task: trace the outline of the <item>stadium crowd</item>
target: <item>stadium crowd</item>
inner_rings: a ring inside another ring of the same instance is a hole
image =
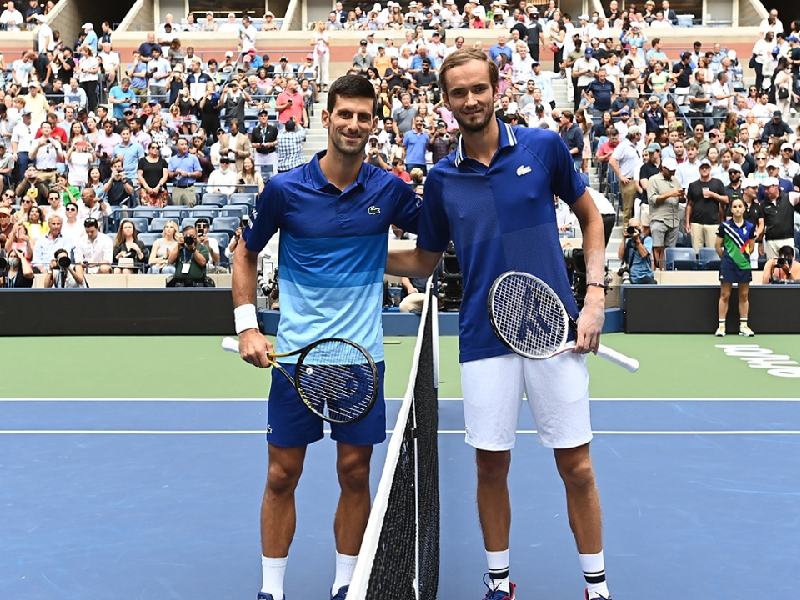
[[[438,69],[445,57],[465,45],[460,29],[496,29],[496,42],[485,48],[500,70],[496,116],[511,125],[557,129],[588,183],[597,172],[600,191],[622,210],[624,229],[633,216],[653,240],[656,267],[663,267],[664,248],[682,244],[699,250],[714,245],[713,229],[725,218],[727,204],[752,186],[756,193],[747,217],[757,221],[764,260],[775,258],[779,245],[794,245],[793,219],[800,182],[800,130],[787,125],[800,96],[800,20],[786,32],[775,10],[762,22],[749,59],[718,44],[664,49],[657,31],[680,24],[668,0],[620,7],[612,0],[606,13],[581,14],[575,21],[551,0],[548,7],[497,0],[489,5],[421,2],[374,4],[371,10],[345,11],[339,2],[326,20],[311,24],[310,51],[298,66],[282,55],[276,63],[255,48],[257,26],[247,17],[197,20],[190,14],[178,24],[171,15],[146,37],[127,65],[114,53],[112,27],[104,22],[98,36],[90,22],[71,48],[43,21],[46,8],[31,0],[21,24],[10,1],[0,19],[7,29],[34,24],[38,46],[14,60],[5,76],[0,104],[0,189],[12,226],[23,222],[32,245],[47,237],[49,220],[58,213],[66,227],[69,205],[76,204],[79,219],[96,218],[100,231],[120,226],[108,221],[118,207],[140,206],[164,211],[175,205],[191,208],[213,193],[221,210],[237,194],[260,191],[270,175],[303,164],[303,145],[314,105],[329,83],[330,37],[343,30],[364,31],[350,70],[371,80],[378,99],[378,121],[364,159],[396,174],[422,194],[427,168],[456,148],[459,127],[444,103],[438,84]],[[205,60],[180,42],[180,31],[235,31],[240,43],[221,61]],[[556,87],[565,86],[570,108],[556,106]],[[269,11],[260,26],[261,32],[279,29]],[[543,45],[553,56],[552,65],[539,62]],[[755,82],[745,85],[744,66],[754,70]],[[9,224],[3,234],[5,247],[16,234]],[[665,199],[654,193],[666,186],[675,194]],[[34,269],[47,270],[49,259],[34,262]],[[236,241],[235,227],[227,227],[231,247]]]

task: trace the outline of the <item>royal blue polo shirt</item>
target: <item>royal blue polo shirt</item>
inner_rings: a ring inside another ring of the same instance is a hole
[[[431,170],[426,181],[419,223],[418,248],[432,252],[443,252],[452,238],[463,275],[464,295],[459,314],[460,363],[506,354],[510,352],[493,333],[488,317],[487,300],[492,283],[502,273],[512,270],[530,273],[545,281],[558,295],[571,315],[577,318],[578,310],[567,276],[563,252],[559,241],[554,202],[554,194],[571,205],[584,193],[585,187],[564,142],[553,130],[513,127],[498,121],[500,132],[499,148],[488,167],[467,156],[462,140],[457,148]]]
[[[271,178],[261,194],[248,227],[243,234],[248,251],[260,252],[279,229],[280,318],[276,350],[282,353],[301,348],[323,337],[344,337],[361,345],[378,361],[384,360],[382,323],[383,281],[387,257],[389,226],[395,224],[407,231],[416,232],[420,203],[410,187],[399,178],[382,169],[363,162],[355,182],[342,192],[326,180],[318,161],[327,151],[322,151],[304,165]],[[296,362],[297,356],[287,358],[285,362]]]

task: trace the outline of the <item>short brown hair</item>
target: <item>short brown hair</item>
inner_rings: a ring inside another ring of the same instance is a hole
[[[462,48],[451,53],[443,62],[439,70],[439,77],[440,85],[444,93],[447,93],[447,87],[446,76],[449,70],[463,65],[472,60],[476,60],[485,63],[488,68],[490,82],[493,88],[497,88],[499,84],[499,70],[497,66],[488,56],[483,50]]]

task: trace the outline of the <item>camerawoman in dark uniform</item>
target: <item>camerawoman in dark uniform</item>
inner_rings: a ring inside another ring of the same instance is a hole
[[[205,281],[206,265],[209,259],[209,252],[208,247],[198,241],[195,227],[189,226],[183,229],[182,235],[178,235],[178,243],[170,252],[168,260],[170,264],[174,264],[176,269],[172,280],[174,285],[193,286],[203,286]]]

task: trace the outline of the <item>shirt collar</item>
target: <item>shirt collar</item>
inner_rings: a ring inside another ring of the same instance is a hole
[[[327,150],[322,150],[314,155],[313,159],[306,166],[309,180],[315,189],[322,190],[327,186],[331,185],[323,173],[319,164],[319,160],[326,155]],[[355,185],[360,185],[365,188],[368,180],[368,169],[364,168],[362,162],[362,166],[359,171],[356,181],[348,189],[352,188]]]
[[[512,127],[508,124],[497,119],[499,128],[499,138],[498,153],[502,148],[515,146],[517,143],[516,137]],[[464,160],[468,158],[464,145],[464,139],[462,135],[459,141],[455,156],[454,165],[458,168]]]

